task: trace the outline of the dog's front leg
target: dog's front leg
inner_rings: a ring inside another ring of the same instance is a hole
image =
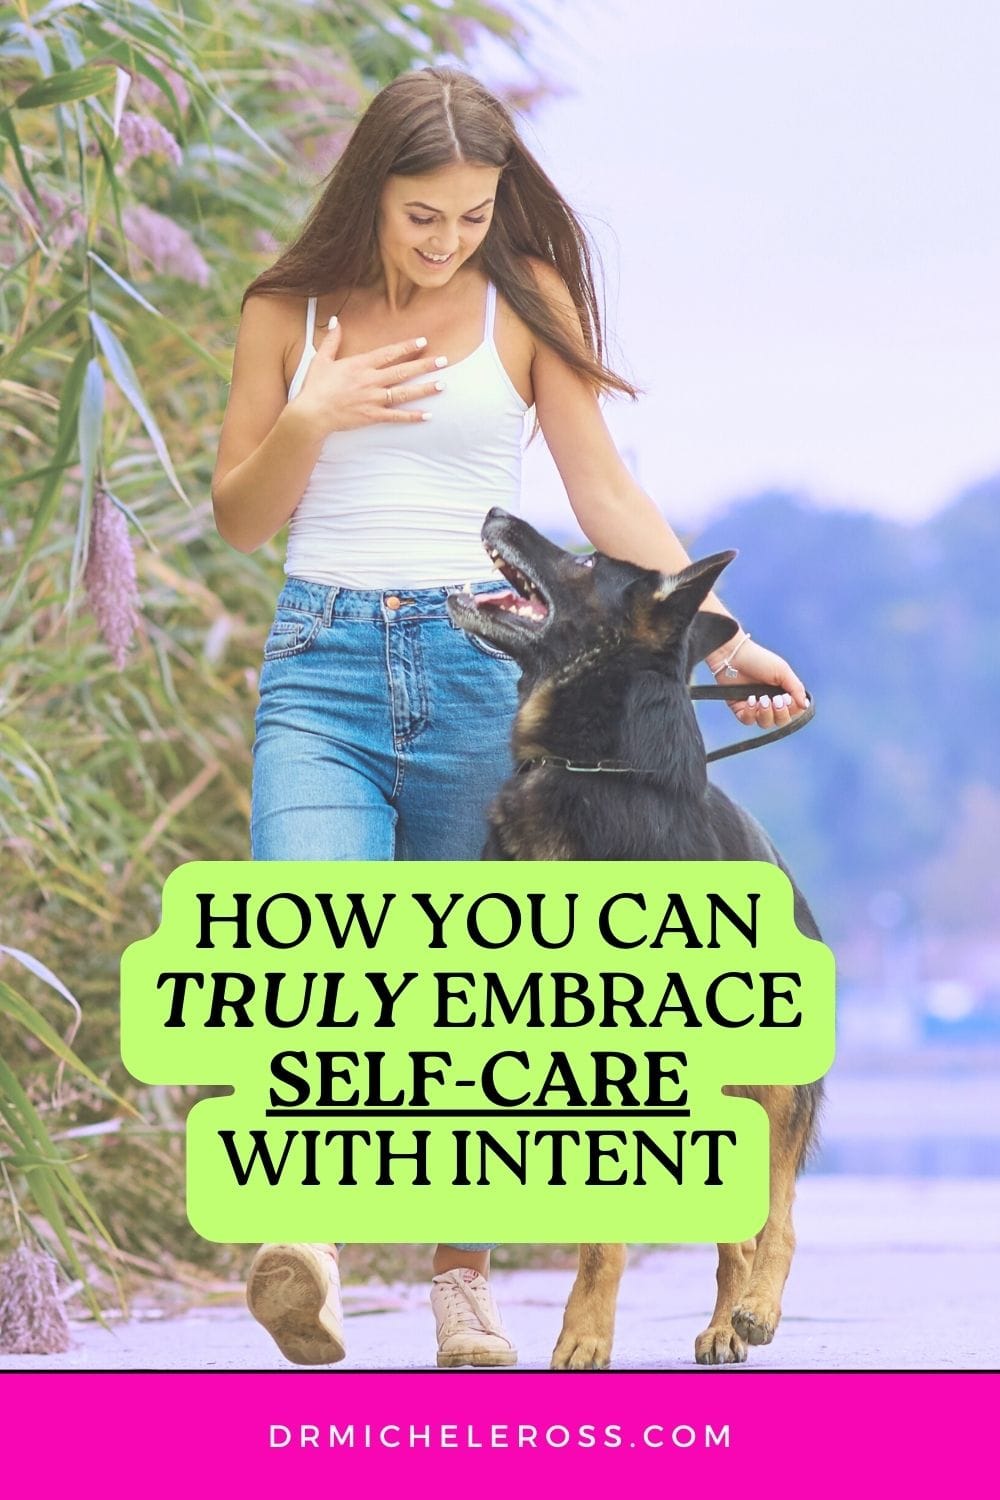
[[[577,1274],[565,1311],[562,1329],[551,1360],[551,1368],[577,1370],[606,1369],[610,1364],[618,1290],[626,1259],[626,1247],[622,1244],[581,1244]]]
[[[732,1320],[732,1311],[741,1299],[749,1281],[756,1247],[756,1239],[749,1239],[740,1243],[723,1243],[718,1245],[717,1297],[710,1324],[695,1340],[695,1359],[700,1364],[723,1364],[744,1362],[747,1357],[747,1345],[735,1331]]]

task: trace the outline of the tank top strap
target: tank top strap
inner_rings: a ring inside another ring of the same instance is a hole
[[[306,339],[305,346],[307,350],[313,347],[313,339],[318,299],[316,296],[309,296],[307,304],[306,331]]]
[[[486,299],[485,321],[483,342],[492,342],[495,319],[496,299],[496,287],[492,281],[488,281]]]

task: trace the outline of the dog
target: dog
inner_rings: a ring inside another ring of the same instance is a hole
[[[669,576],[599,552],[580,557],[563,550],[522,519],[494,506],[481,527],[484,547],[512,589],[499,595],[452,594],[447,603],[453,622],[515,659],[521,670],[511,744],[517,768],[488,809],[489,833],[480,857],[490,860],[766,860],[788,870],[762,826],[707,779],[704,745],[687,687],[695,663],[730,639],[737,626],[731,618],[699,608],[735,552],[717,552]],[[754,1240],[718,1246],[717,1297],[709,1324],[695,1341],[695,1360],[710,1365],[744,1362],[749,1346],[771,1343],[781,1317],[781,1300],[795,1246],[791,1212],[797,1176],[814,1143],[823,1084],[725,1088],[728,1094],[757,1100],[769,1115],[770,1192],[768,1222]],[[626,1258],[624,1245],[580,1246],[578,1270],[551,1363],[555,1369],[601,1369],[610,1364],[617,1293]],[[820,939],[815,918],[793,880],[795,921],[802,934]],[[585,799],[573,768],[601,766],[614,774],[587,774]]]

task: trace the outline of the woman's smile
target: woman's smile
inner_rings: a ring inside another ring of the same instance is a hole
[[[450,264],[453,260],[455,256],[455,252],[451,252],[443,256],[435,255],[418,249],[416,252],[427,265],[436,268],[441,268]]]

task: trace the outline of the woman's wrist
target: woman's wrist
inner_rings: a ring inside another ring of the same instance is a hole
[[[705,662],[713,676],[717,676],[726,669],[732,667],[733,675],[736,675],[735,660],[741,650],[751,638],[750,634],[737,624],[736,632],[722,646],[711,652],[705,658]]]

